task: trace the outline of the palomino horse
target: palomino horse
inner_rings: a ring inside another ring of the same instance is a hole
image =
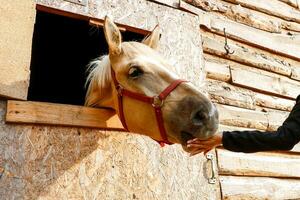
[[[160,35],[158,25],[152,32],[142,43],[136,42],[122,42],[121,34],[118,28],[107,16],[104,23],[104,31],[109,49],[109,55],[106,55],[90,63],[91,70],[88,79],[88,89],[86,97],[86,106],[101,107],[108,107],[116,110],[123,124],[124,128],[130,131],[146,135],[162,143],[180,143],[185,150],[187,140],[194,138],[206,139],[212,136],[216,131],[218,127],[218,114],[217,110],[210,100],[197,90],[191,83],[179,79],[178,76],[168,70],[170,66],[155,50],[158,45]]]

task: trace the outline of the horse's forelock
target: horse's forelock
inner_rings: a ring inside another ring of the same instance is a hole
[[[86,96],[86,100],[85,105],[88,106],[96,106],[100,101],[104,94],[104,89],[108,87],[110,85],[111,79],[111,72],[110,61],[108,55],[107,55],[100,57],[90,62],[87,67],[87,70],[89,74],[87,78],[87,80],[85,86],[88,87]]]

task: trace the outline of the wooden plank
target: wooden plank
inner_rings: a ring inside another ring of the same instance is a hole
[[[208,60],[206,60],[205,63],[205,69],[207,77],[213,79],[227,82],[229,81],[231,77],[230,72],[229,65],[220,63],[212,62]]]
[[[238,44],[230,39],[228,42],[230,49],[235,52],[232,54],[226,54],[224,47],[224,38],[219,36],[213,35],[208,36],[203,34],[202,38],[203,44],[203,48],[204,52],[212,54],[226,58],[248,65],[252,66],[269,71],[288,76],[290,76],[291,72],[290,64],[286,61],[282,59],[270,56],[265,53],[257,52],[256,49],[250,48],[242,44]]]
[[[264,130],[268,129],[268,119],[266,115],[266,113],[258,111],[249,110],[231,106],[216,104],[218,110],[220,114],[219,116],[220,124],[231,126],[235,126],[249,128]]]
[[[300,83],[296,81],[294,81],[285,77],[275,76],[269,75],[266,73],[259,71],[256,72],[248,70],[235,67],[231,67],[232,81],[235,84],[246,87],[274,94],[276,95],[280,95],[286,97],[295,99],[299,94],[300,88]]]
[[[178,8],[179,6],[179,1],[181,0],[146,0],[149,1],[157,3],[168,6],[175,8]]]
[[[224,82],[212,80],[208,79],[206,82],[207,87],[207,91],[209,94],[210,99],[214,102],[221,104],[229,105],[238,107],[250,109],[254,110],[255,108],[255,104],[252,97],[254,94],[252,91],[242,88],[237,87]]]
[[[218,168],[219,174],[226,175],[254,176],[275,177],[281,177],[300,178],[300,170],[299,172],[300,164],[300,154],[283,153],[269,152],[257,153],[249,154],[232,152],[224,149],[217,149],[218,163]]]
[[[230,38],[256,46],[278,54],[293,58],[300,61],[300,37],[270,33],[251,27],[229,20],[222,19],[218,17],[207,14],[200,16],[201,22],[201,27],[206,29],[217,34],[224,35],[224,27],[226,30],[226,35]]]
[[[300,3],[299,0],[278,0],[286,3],[287,3],[287,4],[296,8],[299,8],[300,4],[299,6]]]
[[[260,11],[269,15],[276,16],[286,20],[291,21],[300,22],[300,11],[297,9],[290,6],[283,2],[276,0],[270,0],[266,1],[262,0],[254,0],[250,1],[246,0],[226,0],[224,1],[231,2],[237,4],[239,4],[243,6],[251,9]]]
[[[41,102],[19,101],[8,101],[7,105],[6,122],[9,122],[25,124],[36,124],[53,125],[66,126],[85,127],[105,129],[122,130],[124,129],[118,117],[113,110],[105,109],[99,109],[80,106],[67,105],[61,104],[45,103]]]
[[[250,177],[228,176],[221,176],[220,181],[223,199],[230,200],[260,200],[265,199],[272,200],[295,199],[300,199],[300,180],[296,179],[285,179],[262,177]]]
[[[290,112],[282,111],[277,110],[269,109],[264,108],[265,111],[267,111],[268,122],[269,122],[267,131],[275,131],[279,128],[278,127],[282,125],[285,120],[288,116]]]
[[[237,22],[263,30],[270,32],[277,33],[281,33],[280,26],[280,21],[282,20],[265,14],[248,9],[244,8],[240,5],[236,5],[221,1],[211,0],[186,0],[186,2],[190,4],[195,6],[194,8],[181,1],[180,7],[193,13],[200,14],[204,12],[201,10],[220,13],[228,18]],[[195,7],[202,9],[203,10],[196,9]]]
[[[292,67],[291,78],[295,80],[296,80],[300,81],[300,66],[297,67],[293,66]]]
[[[220,123],[218,130],[218,132],[229,131],[237,131],[252,130],[257,130],[255,129],[247,128],[243,127],[229,126],[221,124]]]
[[[268,108],[271,108],[279,110],[287,111],[291,111],[294,105],[295,105],[295,101],[272,96],[259,93],[255,93],[255,94],[253,97],[256,105]]]

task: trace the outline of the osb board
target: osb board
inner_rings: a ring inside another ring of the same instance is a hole
[[[108,199],[220,199],[219,184],[209,185],[206,177],[210,169],[205,169],[208,163],[203,155],[189,157],[178,144],[161,148],[157,143],[146,137],[118,132],[107,132],[88,129],[65,128],[61,127],[8,125],[4,124],[5,102],[0,102],[0,168],[2,175],[0,183],[0,196],[10,199]]]
[[[178,8],[179,4],[179,1],[181,0],[147,0],[150,1],[154,2],[168,6],[175,7],[173,8]]]
[[[15,0],[13,1],[1,2],[0,7],[1,16],[0,19],[0,86],[0,96],[10,97],[8,98],[27,99],[27,90],[29,83],[29,71],[31,56],[31,50],[33,30],[35,19],[35,5],[34,0],[30,0],[26,1],[22,0]]]
[[[38,4],[76,13],[87,15],[94,18],[103,19],[107,15],[113,18],[115,22],[133,28],[151,31],[158,23],[161,29],[161,35],[159,51],[170,63],[173,71],[174,71],[182,77],[191,81],[198,87],[202,85],[205,75],[203,71],[204,63],[202,56],[202,49],[201,38],[199,34],[199,21],[197,16],[163,5],[148,1],[140,1],[108,0],[106,1],[90,0],[88,7],[88,13],[83,12],[81,6],[75,5],[71,5],[62,0],[37,0]]]
[[[262,177],[254,177],[226,176],[222,176],[220,181],[222,190],[222,195],[223,199],[230,200],[263,200],[261,199],[268,200],[273,200],[294,199],[300,199],[300,179],[285,179]]]
[[[300,178],[300,170],[299,172],[300,164],[300,154],[282,153],[269,152],[261,153],[249,154],[232,152],[222,149],[217,149],[218,163],[218,168],[219,174],[226,175],[254,176],[275,177],[281,177]]]

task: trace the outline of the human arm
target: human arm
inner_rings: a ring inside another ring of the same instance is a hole
[[[207,140],[193,139],[195,140],[188,141],[188,149],[190,149],[191,156],[201,152],[206,152],[215,147],[222,144],[225,149],[232,151],[249,153],[261,151],[284,150],[291,150],[300,140],[300,97],[298,97],[297,102],[291,112],[289,116],[284,122],[281,127],[278,128],[277,131],[272,132],[268,131],[226,131]]]

